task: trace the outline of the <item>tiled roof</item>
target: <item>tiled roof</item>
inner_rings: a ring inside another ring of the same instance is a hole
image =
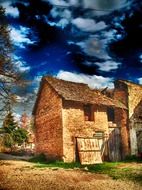
[[[142,88],[142,85],[137,83],[135,83],[131,81],[119,79],[120,80],[116,80],[115,83],[120,83],[120,82],[129,86],[133,86],[131,85],[136,86],[140,86],[138,87]]]
[[[104,95],[98,90],[91,89],[87,84],[71,82],[59,79],[49,76],[45,77],[43,77],[43,81],[46,81],[58,94],[59,95],[66,100],[75,101],[80,102],[86,104],[94,104],[101,105],[112,106],[126,109],[125,105],[120,102],[119,102],[116,100],[111,99]]]

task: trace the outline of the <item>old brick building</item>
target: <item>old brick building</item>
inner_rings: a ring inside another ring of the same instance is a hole
[[[48,158],[62,160],[66,162],[71,162],[76,161],[79,157],[83,163],[87,163],[89,158],[89,163],[95,163],[100,162],[100,155],[103,159],[112,160],[119,160],[129,154],[129,134],[127,118],[128,113],[126,102],[110,98],[104,95],[99,91],[90,89],[86,84],[70,82],[57,79],[49,76],[43,78],[41,82],[40,88],[33,112],[35,120],[36,136],[36,152],[46,154]],[[119,97],[121,97],[121,91],[119,87],[118,90],[114,92],[114,97],[119,93]]]
[[[142,85],[139,85],[131,82],[129,81],[119,80],[115,82],[114,98],[119,100],[124,103],[127,108],[127,120],[129,133],[129,137],[130,149],[131,155],[136,155],[140,153],[142,153]]]

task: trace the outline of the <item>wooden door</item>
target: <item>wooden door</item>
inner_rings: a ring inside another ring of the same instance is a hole
[[[101,153],[101,149],[100,144],[98,139],[94,138],[77,138],[77,146],[79,158],[81,164],[91,164],[102,163]]]
[[[108,145],[108,149],[107,147],[108,151],[108,156],[110,161],[120,161],[121,159],[121,139],[120,132],[120,128],[116,128],[118,127],[114,128],[109,128],[109,132]]]
[[[142,152],[142,130],[138,130],[136,134],[137,136],[137,142],[138,154],[140,154],[141,156]]]

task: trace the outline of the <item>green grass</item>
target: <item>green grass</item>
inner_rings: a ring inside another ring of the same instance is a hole
[[[58,161],[54,160],[56,161],[47,160],[45,155],[43,154],[39,154],[41,155],[37,155],[30,159],[29,158],[29,162],[31,162],[36,163],[35,167],[40,168],[44,168],[48,167],[53,168],[58,168],[71,169],[84,167],[80,165],[82,164],[76,162],[70,163],[65,163],[61,161]]]
[[[38,154],[40,155],[33,156],[33,157],[29,159],[29,162],[39,163],[43,164],[47,162],[46,156],[43,154]]]
[[[75,162],[71,163],[65,163],[60,161],[56,161],[52,162],[50,161],[46,163],[44,163],[40,164],[42,163],[37,163],[36,167],[39,168],[48,168],[46,167],[51,168],[57,168],[72,169],[78,168],[82,168],[84,167],[79,164],[81,163],[75,163],[77,162],[73,163]]]
[[[138,157],[134,155],[130,156],[127,156],[124,161],[125,162],[129,163],[132,162],[142,163],[142,158]]]
[[[142,166],[136,168],[128,167],[126,163],[128,163],[128,158],[127,160],[125,163],[125,161],[123,162],[105,162],[101,164],[87,165],[82,165],[79,163],[65,163],[61,161],[47,161],[45,156],[43,155],[39,155],[29,160],[37,164],[34,166],[37,168],[56,168],[56,169],[60,168],[69,169],[73,169],[77,168],[82,170],[84,169],[88,171],[89,172],[101,174],[106,174],[114,179],[129,180],[139,183],[142,185]],[[126,164],[126,167],[121,167],[122,163],[124,165]],[[133,165],[134,164],[130,161],[129,163]],[[135,162],[136,164],[136,159]],[[134,160],[133,161],[134,163]]]

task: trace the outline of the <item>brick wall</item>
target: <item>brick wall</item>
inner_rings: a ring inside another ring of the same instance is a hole
[[[124,120],[123,118],[122,121],[122,128],[121,132],[122,138],[122,145],[125,151],[125,148],[127,152],[127,142],[126,144],[127,138],[126,138],[128,135],[128,142],[131,144],[129,145],[131,150],[130,149],[131,154],[137,154],[137,144],[136,131],[139,112],[138,114],[137,111],[140,106],[139,106],[142,99],[142,86],[132,83],[124,81],[116,81],[115,84],[114,98],[115,98],[121,101],[126,105],[128,109],[127,114],[125,112],[125,116],[127,119],[125,118],[126,122],[125,123],[127,122],[127,127],[125,127]],[[118,112],[118,118],[121,117]],[[123,117],[123,114],[122,115]]]
[[[57,159],[62,159],[63,151],[62,129],[62,115],[61,109],[62,105],[62,101],[61,99],[56,93],[48,84],[44,83],[43,83],[40,94],[39,95],[38,103],[36,106],[35,120],[36,136],[36,152],[39,153],[44,153],[46,154],[48,158]]]
[[[135,111],[135,110],[141,101],[142,99],[142,86],[132,83],[123,81],[119,81],[119,80],[115,82],[115,86],[114,97],[115,98],[119,100],[125,104],[128,108],[128,116],[130,120],[133,115]]]
[[[130,84],[132,85],[129,85],[128,90],[129,95],[128,98],[129,114],[129,120],[130,136],[131,153],[133,155],[137,155],[138,153],[138,141],[137,134],[136,134],[140,129],[141,128],[142,130],[142,119],[138,117],[142,115],[141,113],[142,107],[141,101],[142,99],[142,87],[134,84]]]
[[[115,108],[115,122],[116,122],[118,127],[120,128],[121,140],[121,149],[122,153],[121,151],[122,155],[121,153],[122,158],[124,158],[128,155],[130,154],[129,139],[129,133],[127,120],[128,116],[127,110],[125,110],[117,108],[116,110]]]
[[[94,136],[96,130],[101,131],[105,131],[105,133],[108,133],[108,122],[107,117],[106,108],[102,106],[94,106],[92,110],[93,110],[94,114],[94,121],[85,121],[84,115],[83,104],[75,102],[68,101],[64,101],[63,106],[63,111],[62,109],[63,117],[63,140],[64,148],[63,146],[64,161],[67,162],[71,162],[76,160],[75,153],[76,149],[75,144],[75,137],[93,137],[93,134]]]
[[[116,109],[115,110],[115,121],[120,128],[121,134],[121,144],[122,154],[122,158],[124,158],[128,155],[130,154],[129,136],[129,126],[128,119],[129,115],[128,110]],[[128,86],[124,83],[120,81],[116,81],[115,83],[114,98],[120,101],[128,107]]]
[[[129,94],[128,99],[129,115],[130,120],[131,118],[135,112],[135,110],[141,101],[142,99],[142,87],[138,85],[132,84],[128,86],[128,94]]]
[[[128,106],[128,88],[126,84],[122,82],[118,81],[115,81],[114,97],[114,99],[116,99],[120,101],[121,102],[126,105],[127,108]]]

